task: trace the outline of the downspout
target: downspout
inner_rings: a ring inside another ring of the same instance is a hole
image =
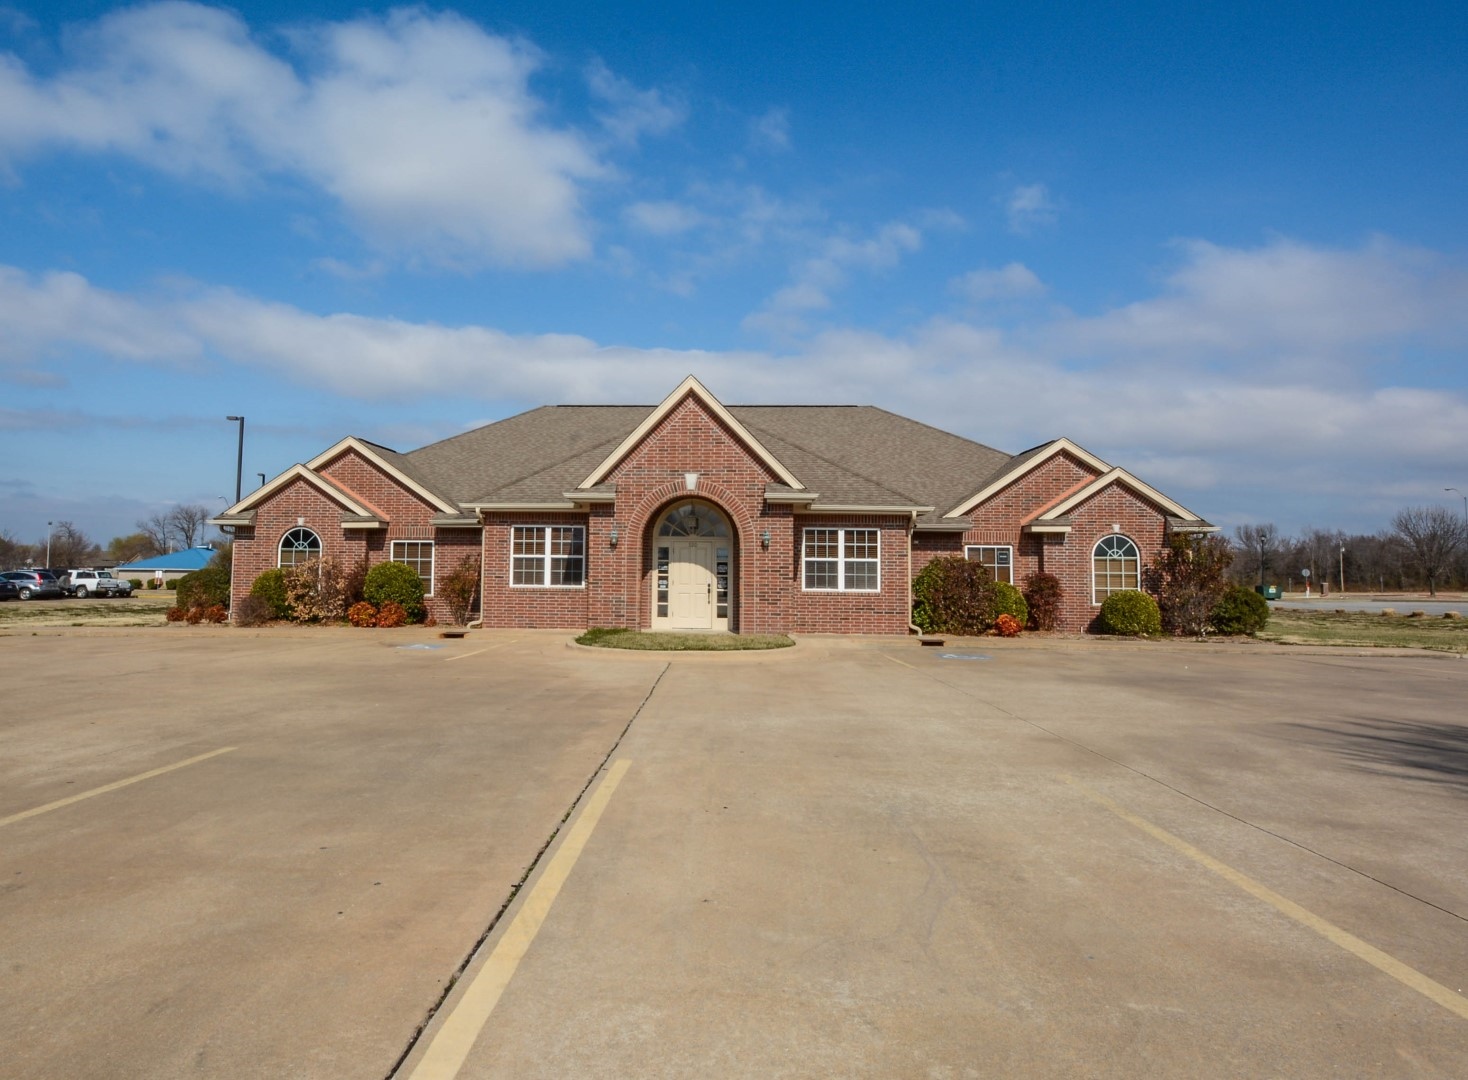
[[[484,614],[483,608],[484,604],[484,597],[483,580],[486,570],[485,547],[483,530],[484,526],[483,509],[476,511],[481,531],[481,549],[480,553],[481,561],[481,575],[478,590],[481,600],[481,614],[479,618],[466,623],[466,629],[482,629]]]
[[[913,538],[915,531],[917,516],[917,511],[911,511],[907,545],[907,585],[908,629],[920,637],[925,633],[913,621],[912,563],[913,549]]]

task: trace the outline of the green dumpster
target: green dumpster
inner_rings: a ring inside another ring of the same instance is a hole
[[[1253,589],[1267,600],[1278,600],[1281,594],[1279,586],[1275,585],[1256,585]]]

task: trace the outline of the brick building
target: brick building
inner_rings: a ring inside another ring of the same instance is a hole
[[[420,571],[435,616],[447,616],[433,584],[468,557],[481,557],[480,615],[486,627],[727,629],[738,632],[907,633],[912,576],[934,557],[959,554],[985,562],[997,578],[1019,584],[1032,571],[1045,570],[1063,583],[1061,629],[1084,630],[1108,591],[1137,587],[1172,531],[1212,531],[1214,527],[1135,477],[1062,438],[1013,456],[871,406],[724,406],[691,375],[658,406],[547,406],[402,454],[351,436],[282,474],[213,520],[235,530],[233,597],[238,600],[265,569],[327,554],[342,563],[403,561]]]

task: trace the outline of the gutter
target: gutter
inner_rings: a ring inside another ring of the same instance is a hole
[[[910,524],[907,536],[907,596],[908,616],[907,625],[909,630],[921,638],[925,632],[913,621],[913,591],[912,587],[913,579],[912,565],[913,537],[917,523],[918,511],[914,510],[911,513]]]

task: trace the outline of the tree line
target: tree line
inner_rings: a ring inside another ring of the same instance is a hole
[[[1291,589],[1303,588],[1305,569],[1312,583],[1349,591],[1409,591],[1425,589],[1434,596],[1438,588],[1468,588],[1468,520],[1443,507],[1408,507],[1394,515],[1390,528],[1374,534],[1349,534],[1343,531],[1307,528],[1296,536],[1285,536],[1271,523],[1236,526],[1232,539],[1234,559],[1228,573],[1236,583],[1275,585]]]
[[[51,528],[49,538],[50,567],[65,569],[98,565],[118,565],[201,545],[207,539],[209,508],[199,504],[181,504],[135,522],[135,533],[112,538],[104,547],[70,521],[58,521]],[[22,542],[7,531],[0,530],[0,569],[47,565],[48,537],[44,535],[33,543]]]

